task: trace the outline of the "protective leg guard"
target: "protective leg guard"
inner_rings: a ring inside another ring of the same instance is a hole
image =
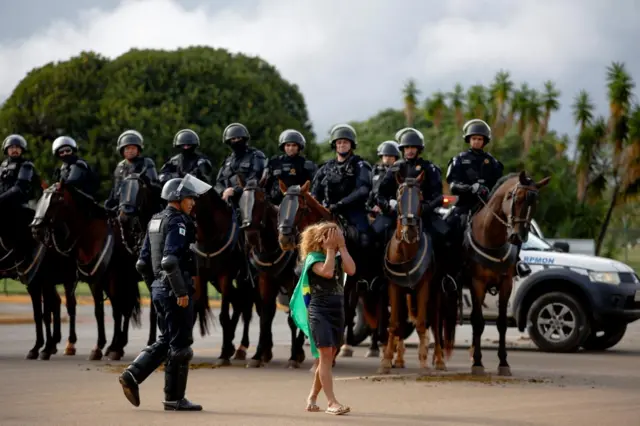
[[[164,390],[165,394],[164,409],[168,411],[202,411],[202,406],[191,402],[185,398],[186,388],[189,370],[189,363],[193,356],[193,352],[191,348],[187,348],[171,354],[165,366],[165,386]]]
[[[127,399],[133,405],[137,407],[140,405],[139,386],[153,371],[159,367],[166,358],[167,354],[167,348],[166,344],[157,342],[152,345],[145,348],[142,351],[119,377],[119,382]]]

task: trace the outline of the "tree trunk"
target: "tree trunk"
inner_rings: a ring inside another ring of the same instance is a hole
[[[606,233],[611,220],[612,214],[617,202],[617,200],[620,190],[621,185],[618,181],[614,187],[614,191],[612,195],[611,202],[600,231],[596,244],[595,251],[595,255],[599,257]]]

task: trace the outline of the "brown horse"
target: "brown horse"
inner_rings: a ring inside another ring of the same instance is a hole
[[[239,243],[241,233],[236,218],[236,211],[230,204],[223,200],[215,190],[210,190],[198,198],[192,213],[195,217],[197,227],[196,242],[192,247],[197,259],[196,293],[194,297],[195,309],[199,319],[201,335],[208,333],[207,319],[210,314],[208,291],[208,285],[210,281],[221,295],[221,305],[219,318],[223,331],[223,343],[218,361],[218,365],[231,365],[231,356],[238,360],[245,360],[249,344],[249,329],[253,308],[251,283],[246,280],[247,262]],[[244,325],[241,346],[236,350],[233,342],[237,325],[241,315]],[[234,315],[230,316],[231,305]],[[236,286],[232,283],[236,280]]]
[[[404,327],[407,315],[415,325],[419,340],[418,355],[421,368],[427,369],[429,337],[427,330],[428,326],[428,311],[430,291],[430,283],[434,275],[433,250],[430,236],[422,230],[422,199],[421,184],[424,177],[424,170],[415,178],[406,178],[399,172],[395,177],[398,184],[397,197],[397,217],[395,231],[385,250],[384,271],[389,281],[388,288],[391,313],[389,320],[387,343],[379,370],[380,374],[388,374],[392,366],[393,355],[397,352],[394,367],[404,368]],[[442,350],[436,337],[435,355],[437,368],[444,369],[444,364]]]
[[[309,190],[310,181],[301,186],[294,186],[288,187],[280,180],[280,188],[284,196],[279,208],[278,226],[279,236],[279,244],[283,250],[292,250],[297,246],[299,235],[308,225],[323,221],[329,221],[341,225],[340,221],[327,209],[314,198]],[[349,344],[353,336],[353,321],[358,301],[358,295],[355,282],[349,276],[345,285],[345,342]],[[376,328],[376,311],[369,311],[369,305],[365,305],[365,318],[369,327]],[[350,356],[352,351],[348,345],[344,345],[341,353],[345,353],[345,346],[347,346],[346,355]],[[377,339],[372,339],[372,346],[369,350],[377,348]],[[360,268],[356,264],[356,269]]]
[[[49,247],[54,247],[62,256],[71,256],[76,262],[79,277],[89,284],[95,304],[94,311],[98,328],[98,337],[97,342],[90,355],[90,360],[100,360],[103,355],[102,350],[106,344],[104,321],[104,292],[111,302],[114,324],[114,334],[106,353],[111,360],[119,360],[124,354],[124,348],[128,342],[128,332],[129,322],[132,318],[135,325],[139,325],[140,317],[140,298],[138,284],[140,277],[135,268],[135,258],[128,253],[120,240],[116,236],[120,233],[118,223],[108,218],[105,210],[96,204],[94,200],[81,192],[63,183],[58,183],[46,189],[37,206],[32,226],[34,237]],[[63,238],[58,233],[61,229],[67,232]]]
[[[463,252],[466,264],[467,273],[471,278],[470,290],[472,301],[471,321],[473,330],[473,342],[470,350],[473,354],[472,374],[480,375],[484,374],[484,367],[482,363],[481,338],[485,324],[482,308],[487,291],[494,288],[499,294],[497,327],[499,334],[499,345],[498,354],[499,360],[498,375],[511,376],[511,371],[507,359],[506,343],[507,317],[507,305],[511,294],[520,244],[527,240],[531,221],[537,205],[539,190],[548,184],[550,177],[545,178],[538,182],[531,181],[524,170],[518,175],[507,175],[498,181],[484,206],[472,217],[471,222],[464,235]]]
[[[119,204],[116,219],[119,225],[121,242],[131,256],[138,258],[146,233],[147,226],[153,215],[161,210],[161,204],[158,189],[152,186],[143,178],[145,169],[138,173],[132,173],[125,177],[120,184],[119,193]],[[150,302],[148,347],[156,341],[157,333],[157,319],[154,304]],[[146,283],[150,295],[151,293],[150,283]]]
[[[67,311],[69,318],[69,335],[65,355],[75,355],[76,331],[76,305],[75,290],[77,282],[74,263],[34,240],[28,227],[34,212],[21,206],[8,206],[2,210],[3,217],[14,219],[1,221],[9,226],[0,227],[0,273],[3,277],[19,280],[26,286],[32,302],[34,320],[36,331],[36,341],[25,358],[47,360],[57,352],[57,345],[61,340],[61,318],[60,314],[61,300],[56,288],[56,284],[62,284],[65,290]],[[53,316],[53,332],[50,328]],[[45,331],[43,335],[43,324]]]
[[[272,350],[273,344],[272,325],[276,312],[276,300],[280,290],[290,297],[293,293],[297,280],[294,271],[296,264],[297,250],[283,250],[280,246],[278,240],[278,207],[274,205],[268,200],[264,188],[254,180],[250,180],[246,185],[239,179],[243,192],[239,202],[242,221],[241,227],[244,231],[249,261],[257,273],[257,280],[256,309],[260,317],[260,335],[256,353],[248,363],[248,367],[259,367],[269,362],[273,358]],[[297,327],[293,324],[292,332],[291,353],[288,364],[289,368],[299,368],[305,357],[303,346],[304,342],[304,335],[300,338],[296,337]],[[293,321],[289,321],[290,329]]]

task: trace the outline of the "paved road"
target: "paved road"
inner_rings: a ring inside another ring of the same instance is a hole
[[[288,357],[289,332],[283,312],[278,312],[274,325],[275,359],[268,367],[258,370],[245,368],[238,362],[233,367],[212,369],[209,364],[218,356],[220,344],[220,326],[205,338],[196,337],[194,362],[201,366],[190,373],[188,394],[192,399],[203,404],[207,411],[200,413],[164,413],[161,409],[163,374],[157,371],[143,385],[142,406],[136,410],[126,402],[116,381],[116,375],[146,342],[146,328],[132,330],[124,361],[88,362],[86,357],[95,340],[95,326],[91,307],[83,306],[79,308],[77,353],[75,357],[54,356],[50,361],[27,361],[23,359],[33,340],[33,325],[0,325],[0,370],[2,374],[0,421],[1,425],[52,424],[168,424],[183,421],[191,424],[280,425],[334,424],[338,423],[400,425],[602,425],[609,422],[618,425],[637,425],[640,418],[640,324],[631,326],[626,337],[616,348],[605,353],[548,354],[526,348],[531,345],[516,332],[509,332],[513,348],[508,355],[515,377],[505,384],[490,378],[485,382],[474,382],[466,375],[469,371],[468,352],[462,349],[456,350],[448,365],[449,372],[417,381],[414,375],[401,380],[381,380],[374,377],[380,360],[363,358],[366,347],[357,348],[353,359],[340,359],[335,369],[337,395],[354,410],[348,417],[338,419],[322,413],[306,413],[302,410],[310,382],[310,360],[305,361],[303,370],[287,370],[284,363]],[[494,327],[487,327],[484,360],[488,372],[494,372],[497,365]],[[411,346],[406,352],[407,368],[394,374],[419,374],[416,349]],[[0,305],[0,313],[20,315],[29,312],[29,305]],[[470,334],[467,327],[462,327],[459,335],[464,347]],[[252,343],[257,341],[257,323],[255,319],[251,333]],[[62,334],[66,340],[66,323]]]

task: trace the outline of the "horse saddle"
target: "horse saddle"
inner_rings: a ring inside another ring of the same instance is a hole
[[[433,248],[430,234],[422,232],[421,236],[419,246],[416,256],[403,262],[392,262],[388,260],[389,249],[391,241],[386,245],[384,260],[384,271],[385,275],[390,281],[399,286],[413,290],[418,284],[430,265],[433,258]]]

